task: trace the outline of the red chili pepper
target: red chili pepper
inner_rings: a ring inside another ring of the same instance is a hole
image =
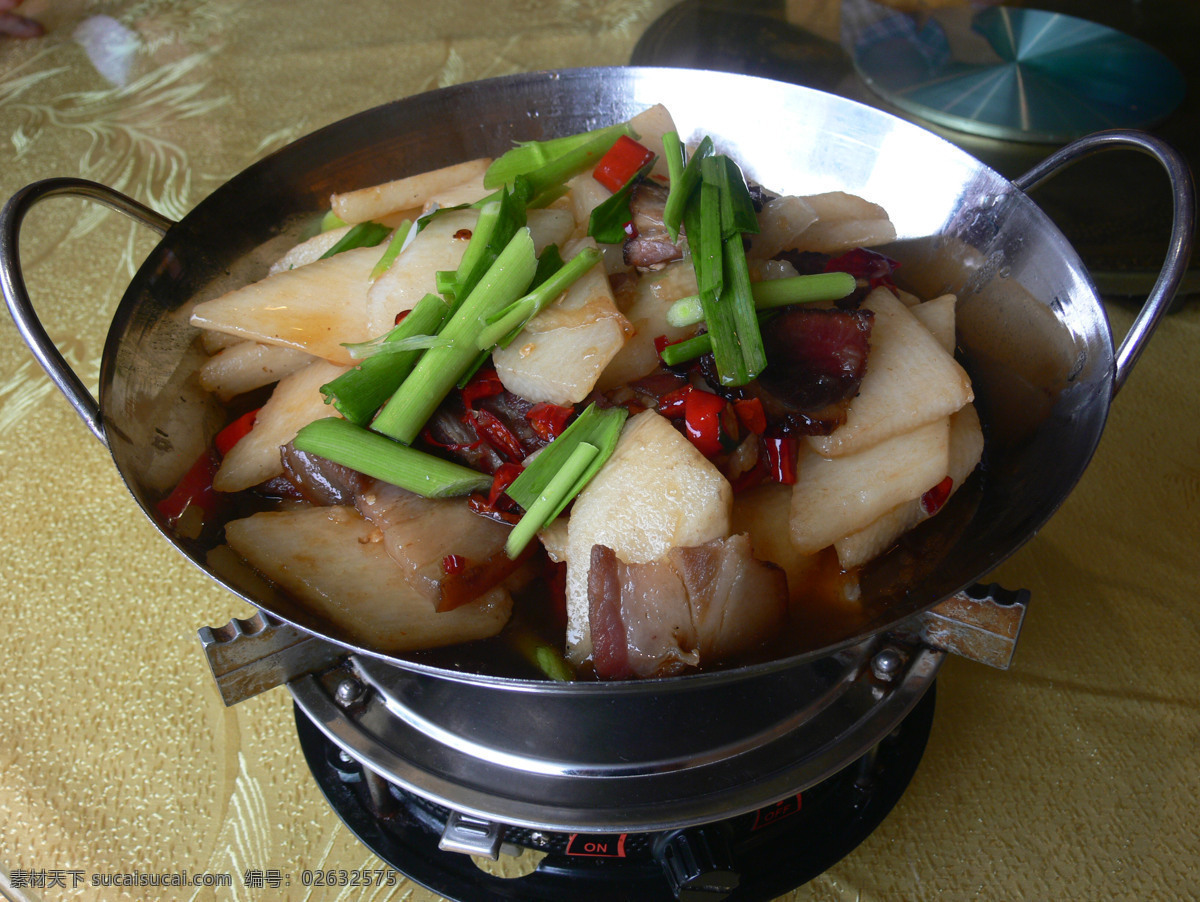
[[[402,323],[407,316],[411,313],[411,309],[407,310],[404,310],[397,313],[394,319],[394,325],[398,325]]]
[[[559,436],[565,429],[569,420],[574,414],[574,409],[546,402],[535,404],[526,414],[526,418],[534,431],[543,441],[550,442]]]
[[[794,436],[779,436],[777,437],[762,437],[760,446],[765,454],[767,469],[769,478],[782,484],[789,485],[796,483],[796,464],[798,453],[798,439]]]
[[[621,135],[592,171],[593,177],[612,192],[616,192],[628,182],[654,155],[652,151],[626,135]]]
[[[450,575],[461,573],[465,569],[466,561],[461,555],[451,553],[443,557],[442,569],[445,574]]]
[[[660,414],[671,419],[677,419],[685,416],[687,399],[694,390],[691,385],[685,385],[664,394],[661,398],[657,409]]]
[[[953,485],[953,479],[948,475],[934,487],[923,494],[921,500],[921,505],[926,514],[931,516],[937,513],[944,505],[950,496]]]
[[[478,434],[498,451],[512,461],[521,461],[525,455],[519,441],[502,421],[488,410],[478,410],[473,413],[475,427]]]
[[[238,417],[218,432],[214,439],[214,446],[223,457],[246,435],[250,432],[253,427],[259,409],[254,409]]]
[[[523,465],[515,463],[504,463],[496,471],[493,477],[493,481],[485,503],[490,507],[496,507],[501,500],[502,495],[523,470]],[[505,505],[506,509],[516,503],[509,503]]]
[[[201,509],[206,520],[215,513],[218,499],[211,483],[220,463],[219,456],[210,448],[199,457],[167,497],[156,504],[157,511],[170,525],[174,525],[189,507],[195,506]]]
[[[693,390],[685,399],[685,420],[686,434],[696,448],[707,457],[715,456],[722,451],[721,440],[720,415],[726,404],[724,399],[714,394],[700,390]]]
[[[461,392],[464,405],[468,411],[473,410],[472,404],[475,400],[500,394],[505,390],[494,367],[479,370],[463,388]]]
[[[757,398],[734,400],[733,407],[739,424],[749,432],[760,435],[765,431],[767,424],[766,416],[761,400]]]

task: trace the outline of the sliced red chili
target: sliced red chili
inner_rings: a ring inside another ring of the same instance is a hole
[[[397,313],[394,319],[394,325],[398,325],[402,323],[407,317],[411,312],[411,309],[407,310],[404,310]]]
[[[448,554],[443,558],[442,565],[442,569],[445,574],[452,575],[461,573],[466,568],[466,560],[463,556],[456,554]]]
[[[474,401],[499,394],[505,390],[495,369],[489,367],[480,369],[463,388],[461,392],[464,405],[468,411],[473,410],[472,405]]]
[[[749,432],[760,435],[765,431],[767,424],[766,416],[761,400],[757,398],[734,400],[733,407],[739,424]]]
[[[796,436],[779,436],[775,437],[761,437],[761,448],[765,455],[768,478],[785,485],[790,485],[796,483],[796,464],[798,453],[798,441]]]
[[[217,451],[223,456],[227,455],[232,448],[246,435],[250,432],[253,427],[259,409],[255,409],[243,414],[234,420],[217,433],[214,439],[214,445]]]
[[[522,460],[525,456],[519,440],[499,418],[486,409],[482,409],[473,412],[474,424],[478,434],[499,452],[513,462]]]
[[[622,135],[596,165],[592,173],[594,178],[612,192],[616,192],[630,180],[654,155],[652,151],[626,135]]]
[[[174,525],[189,507],[198,507],[203,513],[206,521],[216,512],[217,496],[211,483],[220,463],[219,456],[210,448],[198,458],[168,496],[156,504],[157,511],[170,525]]]
[[[499,467],[493,477],[493,482],[486,500],[488,507],[496,507],[502,500],[506,502],[505,509],[514,507],[516,503],[506,499],[502,499],[502,495],[523,470],[522,465],[515,463],[505,463]]]
[[[714,394],[700,390],[693,390],[684,401],[686,435],[696,448],[707,457],[715,456],[722,451],[720,421],[720,415],[726,404],[724,399]]]
[[[549,442],[558,437],[565,429],[574,412],[573,408],[543,402],[534,405],[526,414],[526,418],[537,436],[544,441]]]
[[[691,385],[685,385],[664,394],[659,402],[658,411],[661,415],[671,419],[677,419],[685,416],[687,398],[695,391]]]
[[[953,481],[951,477],[947,476],[935,486],[923,494],[921,500],[921,505],[926,514],[931,516],[937,513],[944,505],[950,496],[953,486]]]

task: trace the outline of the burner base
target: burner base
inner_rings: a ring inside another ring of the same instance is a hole
[[[547,853],[532,873],[510,879],[483,872],[468,855],[438,848],[450,811],[369,773],[329,740],[297,706],[295,716],[301,747],[318,786],[341,819],[372,852],[413,881],[453,902],[555,902],[567,898],[581,902],[665,902],[694,899],[766,902],[800,886],[827,870],[864,840],[889,814],[915,773],[931,729],[935,694],[932,687],[896,729],[863,757],[800,794],[754,812],[696,828],[658,833],[584,835],[505,828],[504,848],[530,849]]]

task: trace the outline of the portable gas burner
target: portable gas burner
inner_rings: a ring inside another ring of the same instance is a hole
[[[605,684],[604,704],[592,704],[596,683],[538,685],[538,704],[529,705],[528,681],[424,673],[340,648],[263,615],[200,632],[218,686],[229,705],[285,681],[294,699],[299,741],[315,780],[341,819],[376,855],[415,882],[455,902],[482,900],[770,900],[826,871],[876,829],[902,795],[918,766],[933,720],[935,679],[948,650],[1003,668],[1010,664],[1029,595],[988,586],[961,593],[894,629],[797,665],[751,668],[714,681],[711,674],[662,693],[655,680]],[[472,856],[496,859],[503,855],[541,857],[522,877],[496,876],[479,868]]]

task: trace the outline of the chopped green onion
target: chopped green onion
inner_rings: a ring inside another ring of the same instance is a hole
[[[556,471],[546,486],[507,537],[505,548],[509,557],[515,559],[542,528],[554,519],[554,511],[565,505],[574,494],[573,490],[580,478],[599,454],[599,448],[587,442],[579,442],[573,448],[568,458]]]
[[[607,133],[602,129],[595,137],[572,148],[568,151],[537,169],[526,173],[532,197],[529,207],[543,206],[560,194],[564,183],[600,160],[620,136],[620,132]]]
[[[561,682],[570,682],[576,677],[574,671],[561,652],[546,642],[533,630],[519,623],[511,623],[505,633],[506,638],[525,659],[550,679]]]
[[[759,233],[760,227],[753,201],[740,168],[729,156],[721,155],[715,159],[721,160],[720,177],[722,238],[729,241],[733,236],[745,233]]]
[[[672,241],[678,241],[679,229],[683,221],[686,208],[696,185],[700,183],[702,162],[713,150],[713,142],[707,135],[700,143],[684,167],[681,174],[677,179],[672,172],[668,197],[664,209],[664,222]]]
[[[422,349],[408,349],[401,353],[377,353],[320,388],[323,395],[348,420],[359,425],[365,425],[376,411],[396,390],[409,374],[423,353]],[[429,337],[438,331],[448,314],[448,306],[436,295],[428,294],[416,304],[405,318],[379,341],[383,347],[398,345],[417,337]]]
[[[318,259],[326,259],[345,251],[362,247],[373,247],[379,245],[392,231],[389,227],[372,221],[368,221],[352,226],[349,231]]]
[[[527,227],[522,227],[513,237],[472,291],[463,299],[439,334],[452,342],[450,346],[428,349],[376,418],[370,428],[406,444],[413,441],[429,417],[466,371],[476,363],[479,354],[476,343],[487,317],[511,303],[525,292],[536,270],[537,263],[533,240]]]
[[[725,274],[723,292],[718,304],[730,309],[743,366],[727,384],[742,385],[757,377],[768,364],[757,317],[744,247],[739,233],[735,233],[731,238],[723,242],[723,270]],[[718,366],[718,376],[724,380]]]
[[[314,421],[301,429],[292,442],[298,450],[315,454],[370,476],[430,498],[455,497],[488,490],[493,477],[401,444],[344,419],[330,417]]]
[[[438,291],[453,297],[455,306],[462,299],[466,298],[519,229],[525,226],[527,221],[525,197],[518,189],[505,187],[498,192],[495,199],[480,207],[479,216],[466,249],[452,280],[453,286],[439,274]]]
[[[600,454],[582,478],[579,486],[580,490],[612,453],[628,414],[625,408],[599,409],[592,403],[553,441],[539,453],[505,491],[508,496],[528,511],[557,471],[567,460],[576,444],[586,442],[600,449]],[[571,499],[567,498],[553,513],[550,520],[559,515]]]
[[[565,291],[601,260],[599,249],[588,247],[583,249],[533,290],[488,319],[489,324],[481,331],[476,346],[481,350],[489,350],[494,346],[507,347],[528,321]]]
[[[656,158],[652,158],[637,171],[620,189],[594,208],[590,214],[587,234],[600,243],[614,244],[622,242],[627,238],[625,228],[631,218],[629,202],[634,186],[652,170]]]
[[[522,142],[495,160],[484,174],[483,184],[484,188],[494,189],[512,181],[517,176],[527,174],[545,166],[584,145],[601,138],[606,139],[610,146],[623,134],[636,137],[629,123],[622,123],[591,131],[543,141],[532,141]]]
[[[319,231],[323,233],[348,225],[346,222],[339,217],[330,209],[324,215],[321,220],[319,227]]]
[[[373,283],[389,269],[401,252],[407,245],[409,234],[412,230],[413,226],[409,220],[404,220],[395,230],[383,255],[372,270],[368,280]]]
[[[674,366],[697,358],[712,351],[711,335],[705,332],[688,339],[666,345],[660,353],[661,360],[668,366]]]
[[[751,283],[751,292],[758,311],[796,304],[837,301],[849,295],[856,289],[856,279],[846,272],[831,272],[786,277]],[[683,328],[704,321],[703,310],[698,296],[690,295],[679,299],[667,310],[666,319],[669,325],[676,328]]]
[[[347,350],[351,358],[362,361],[379,356],[385,356],[414,351],[421,351],[436,347],[448,347],[452,345],[452,341],[435,334],[418,334],[405,338],[392,338],[390,333],[358,343],[341,343]]]

